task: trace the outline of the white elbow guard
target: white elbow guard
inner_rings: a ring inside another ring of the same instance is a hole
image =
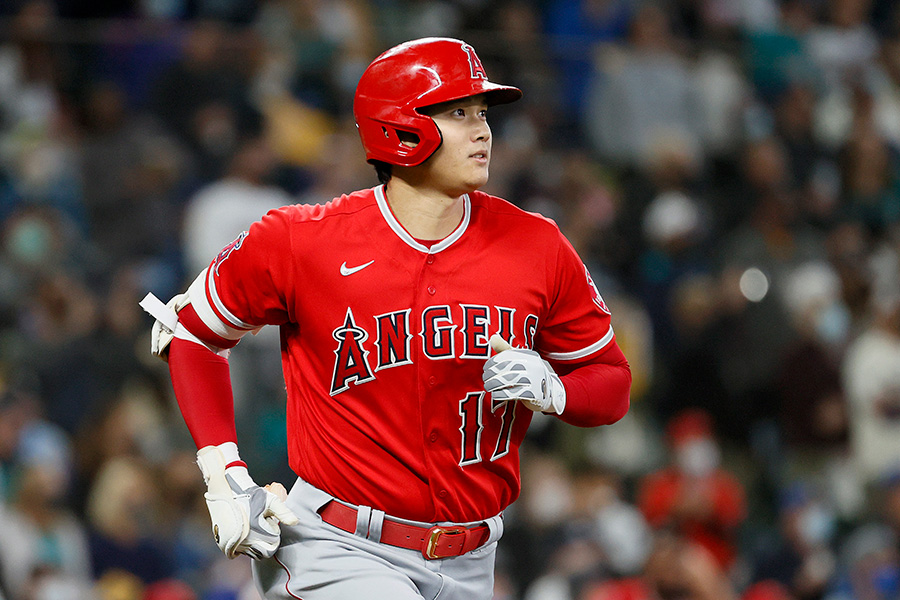
[[[178,324],[178,312],[190,302],[190,296],[186,293],[176,295],[165,305],[152,293],[148,293],[139,304],[144,310],[156,319],[151,329],[151,353],[167,362],[167,349],[173,338]]]
[[[138,303],[144,310],[156,319],[153,325],[151,333],[151,353],[168,362],[167,348],[175,337],[193,342],[202,345],[212,352],[227,358],[231,350],[213,346],[199,339],[179,323],[178,312],[191,303],[203,322],[208,324],[215,321],[215,317],[203,317],[212,311],[201,301],[205,298],[204,286],[208,270],[203,270],[184,293],[176,295],[165,304],[150,292]],[[234,332],[212,326],[213,332],[227,339],[239,339],[244,332]],[[198,303],[192,302],[192,298],[198,298],[202,300]]]

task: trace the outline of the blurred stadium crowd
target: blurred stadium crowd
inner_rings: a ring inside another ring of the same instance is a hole
[[[355,82],[372,57],[396,42],[432,34],[464,38],[477,49],[492,79],[523,88],[523,101],[491,112],[495,149],[488,191],[554,218],[585,258],[614,316],[617,336],[635,371],[631,413],[615,426],[581,431],[548,418],[535,421],[523,452],[523,497],[509,509],[497,567],[496,600],[890,600],[900,598],[900,12],[892,0],[108,0],[1,0],[0,16],[0,600],[256,600],[246,557],[227,562],[212,542],[193,445],[175,407],[165,365],[149,356],[149,319],[136,304],[148,290],[165,299],[180,291],[224,245],[273,205],[316,201],[378,183],[362,154],[350,111]],[[257,481],[292,481],[284,456],[283,390],[275,331],[245,340],[232,356],[241,451]]]

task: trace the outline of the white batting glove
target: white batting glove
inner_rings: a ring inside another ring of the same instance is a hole
[[[215,542],[228,558],[233,558],[239,554],[245,554],[257,559],[271,557],[280,545],[280,523],[295,525],[300,521],[277,495],[257,485],[252,479],[244,466],[233,466],[226,468],[226,455],[233,462],[238,459],[236,445],[230,442],[217,446],[207,446],[197,451],[198,462],[208,488],[205,496],[211,519]]]
[[[491,393],[493,400],[498,401],[516,400],[521,402],[530,409],[536,412],[551,412],[562,414],[566,401],[566,392],[561,380],[550,365],[534,350],[513,348],[496,333],[490,340],[491,346],[496,353],[484,364],[483,375],[485,390]]]

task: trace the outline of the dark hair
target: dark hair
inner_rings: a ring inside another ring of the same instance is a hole
[[[378,179],[381,184],[387,184],[392,176],[392,165],[383,161],[373,160],[371,162],[375,169]]]

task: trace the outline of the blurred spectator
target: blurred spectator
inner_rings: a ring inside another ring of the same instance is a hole
[[[342,0],[334,2],[294,2],[281,0],[264,3],[255,23],[274,53],[279,69],[286,77],[285,84],[290,94],[305,105],[329,115],[337,115],[350,110],[349,98],[369,60],[394,43],[379,44],[375,26],[416,29],[419,36],[436,35],[435,26],[444,27],[455,18],[452,6],[422,2],[398,6],[387,2],[381,7],[384,12],[401,9],[405,18],[379,20],[380,13],[372,14],[368,3]],[[417,27],[417,18],[428,19],[434,12],[439,22]],[[408,39],[406,32],[391,33],[385,37]],[[437,5],[437,11],[428,11]],[[448,11],[441,15],[440,8]]]
[[[552,552],[539,559],[546,572],[530,584],[524,596],[528,600],[582,598],[599,582],[612,578],[634,577],[642,572],[653,543],[653,535],[648,524],[638,509],[625,500],[622,482],[615,473],[591,469],[574,475],[572,482],[572,506],[564,524],[549,541]]]
[[[795,268],[808,262],[825,258],[823,235],[800,218],[797,189],[791,185],[783,143],[777,138],[771,137],[747,144],[742,158],[746,184],[742,200],[748,212],[739,218],[739,225],[718,240],[717,249],[721,286],[720,327],[724,335],[719,358],[722,381],[726,384],[732,406],[743,412],[741,420],[731,423],[717,423],[728,436],[751,436],[760,424],[774,420],[779,412],[773,382],[784,352],[793,335],[783,300],[784,288]]]
[[[634,577],[643,571],[653,546],[653,533],[643,514],[627,498],[623,484],[615,474],[596,474],[588,473],[576,479],[576,486],[584,489],[579,495],[585,498],[585,511],[588,518],[593,520],[593,529],[596,541],[602,554],[604,567],[607,575],[616,578]]]
[[[258,135],[242,140],[229,162],[228,168],[221,178],[198,190],[188,201],[184,209],[181,245],[184,249],[187,274],[192,278],[209,264],[222,249],[255,221],[261,218],[271,209],[292,203],[292,198],[283,190],[270,184],[270,178],[278,164],[269,142],[263,135]]]
[[[549,37],[551,51],[556,60],[556,68],[560,75],[560,101],[563,114],[580,115],[587,107],[587,90],[592,69],[591,62],[595,52],[605,44],[618,42],[626,37],[634,9],[631,3],[624,0],[565,0],[546,4],[545,30]]]
[[[860,88],[855,88],[854,122],[845,144],[841,147],[839,157],[843,184],[842,195],[842,211],[849,217],[863,224],[872,233],[879,234],[892,224],[900,221],[900,179],[897,175],[898,163],[897,149],[890,147],[878,131],[874,120],[872,99],[868,92]]]
[[[874,117],[879,130],[894,148],[900,147],[900,31],[894,31],[882,44],[880,54],[880,75],[873,87],[872,91],[874,103]]]
[[[539,5],[525,0],[511,0],[498,3],[484,3],[487,9],[493,11],[489,22],[498,39],[493,44],[487,39],[483,40],[487,45],[482,60],[491,76],[500,80],[510,77],[519,77],[523,88],[530,91],[523,99],[534,117],[543,120],[537,125],[543,129],[551,124],[548,120],[553,119],[557,111],[540,109],[560,106],[561,100],[558,92],[560,75],[551,62],[553,54],[542,36],[542,23]],[[563,6],[567,2],[557,2],[547,6],[547,11],[566,10]],[[471,42],[480,49],[484,46],[478,39]],[[570,28],[565,34],[574,35]]]
[[[376,184],[377,180],[371,166],[365,162],[363,150],[358,138],[355,122],[351,119],[343,119],[330,134],[324,137],[321,145],[317,146],[317,154],[308,166],[315,174],[309,186],[302,191],[295,202],[307,204],[322,204],[332,200],[336,189],[362,189]]]
[[[780,19],[768,26],[748,28],[746,32],[743,50],[751,81],[759,98],[766,103],[770,103],[792,85],[803,84],[815,84],[819,75],[818,67],[810,55],[805,43],[805,37],[810,29],[815,23],[815,7],[804,0],[788,0],[779,3]]]
[[[700,110],[702,128],[700,132],[706,154],[715,159],[729,160],[742,141],[742,131],[741,116],[746,107],[752,100],[751,89],[742,71],[744,67],[734,55],[722,50],[712,48],[706,50],[698,57],[694,66],[694,83],[697,87],[698,101],[702,103]],[[727,3],[733,0],[722,0]]]
[[[851,316],[842,298],[841,281],[833,268],[826,262],[814,262],[797,268],[786,283],[784,296],[796,337],[787,348],[776,383],[782,409],[779,423],[789,448],[826,455],[828,449],[845,450],[847,439],[847,413],[840,376],[840,358],[851,331]]]
[[[730,392],[725,384],[722,364],[723,348],[727,343],[728,330],[722,326],[723,298],[720,284],[713,275],[701,272],[686,274],[672,284],[668,299],[666,322],[671,326],[666,352],[658,352],[658,368],[654,380],[653,401],[653,414],[662,421],[667,421],[687,408],[698,408],[706,410],[725,437],[742,430],[741,424],[745,424],[747,407],[737,406],[728,400]]]
[[[90,406],[98,389],[91,368],[89,339],[98,320],[98,309],[96,297],[86,282],[66,272],[56,272],[39,279],[29,297],[29,304],[22,309],[20,317],[30,369],[37,376],[42,398],[53,420],[71,432],[79,426],[86,408]]]
[[[856,466],[865,482],[873,482],[896,469],[900,463],[900,296],[882,298],[875,302],[873,319],[848,347],[842,366],[842,376],[848,400],[851,441]]]
[[[510,187],[519,188],[522,197],[521,204],[526,210],[537,211],[554,219],[575,248],[586,256],[593,256],[621,260],[610,255],[617,251],[612,226],[618,216],[621,200],[615,187],[599,164],[586,153],[578,150],[567,150],[558,154],[554,153],[552,160],[560,160],[559,173],[552,178],[533,178],[532,168],[523,169],[523,164],[515,165],[520,171]],[[539,162],[550,158],[550,154],[545,153],[529,157]],[[609,264],[605,259],[601,263],[605,271]]]
[[[21,3],[10,24],[10,36],[0,48],[0,107],[2,118],[0,123],[40,129],[48,127],[61,99],[57,95],[57,87],[64,72],[60,63],[64,56],[54,51],[51,37],[57,16],[53,3],[45,0],[33,0]]]
[[[679,597],[694,600],[730,600],[737,597],[726,572],[720,565],[716,558],[707,552],[704,547],[676,534],[662,532],[657,537],[645,569],[644,577],[647,583],[657,596],[667,598]]]
[[[654,544],[645,568],[640,576],[632,578],[612,579],[598,583],[583,594],[583,600],[646,600],[669,599],[698,600],[734,600],[738,597],[734,586],[715,560],[701,547],[669,531],[659,531],[655,537]]]
[[[806,43],[812,58],[823,71],[826,84],[832,90],[839,93],[841,87],[863,79],[871,68],[877,55],[878,43],[875,30],[867,21],[872,8],[872,0],[830,0],[826,6],[826,22],[814,25],[808,33]]]
[[[896,471],[887,475],[879,482],[873,502],[874,508],[873,513],[873,518],[884,523],[896,533],[900,540],[900,471]]]
[[[88,548],[88,538],[85,526],[66,505],[68,474],[60,471],[57,465],[45,463],[26,463],[21,466],[9,511],[0,511],[0,524],[4,532],[4,542],[0,547],[0,563],[3,569],[3,579],[13,599],[26,598],[30,588],[37,587],[47,582],[38,582],[43,578],[59,580],[70,579],[75,587],[88,588],[91,582],[91,557]]]
[[[106,81],[93,83],[87,90],[83,109],[84,137],[81,144],[80,165],[84,204],[88,213],[91,238],[105,254],[108,260],[117,264],[153,255],[161,249],[174,248],[177,243],[177,228],[171,225],[178,220],[175,191],[190,171],[190,157],[174,138],[146,115],[129,110],[124,92],[116,83]]]
[[[638,10],[629,24],[629,44],[610,48],[597,56],[597,63],[586,105],[584,118],[591,146],[603,157],[620,165],[645,166],[659,143],[669,143],[688,147],[699,145],[702,134],[701,104],[695,94],[691,66],[681,56],[678,41],[673,35],[669,15],[655,4],[644,4]]]
[[[77,433],[76,442],[78,461],[78,476],[74,499],[85,510],[91,500],[97,480],[111,462],[122,459],[145,460],[158,464],[166,461],[178,437],[172,433],[166,419],[165,410],[156,388],[141,380],[134,380],[123,384],[113,397],[107,399],[87,414],[84,424]],[[126,470],[120,467],[122,471],[130,473],[138,469]],[[152,489],[158,491],[158,485],[154,485]]]
[[[849,409],[841,374],[841,361],[848,343],[855,334],[854,316],[845,299],[850,297],[838,272],[830,263],[816,261],[797,267],[786,282],[782,298],[789,313],[794,337],[786,348],[775,382],[779,412],[768,433],[778,436],[762,454],[768,453],[768,483],[777,488],[785,481],[796,479],[815,479],[824,487],[841,518],[855,519],[865,507],[865,496],[853,461],[849,440]]]
[[[71,57],[60,49],[53,37],[59,28],[54,3],[44,0],[31,0],[22,4],[10,25],[10,36],[0,48],[0,168],[8,174],[10,187],[8,196],[0,207],[0,215],[5,216],[20,203],[57,209],[81,229],[86,227],[76,160],[78,139],[74,116],[65,93],[73,76],[73,65],[68,62]]]
[[[261,600],[252,577],[250,559],[249,557],[239,557],[233,560],[227,559],[220,553],[212,567],[208,572],[208,581],[207,591],[204,596],[204,600]]]
[[[12,389],[1,389],[0,394],[0,508],[8,502],[12,493],[14,475],[13,471],[19,460],[18,454],[20,449],[24,430],[36,417],[39,412],[36,399],[22,390]]]
[[[721,449],[713,431],[713,424],[708,414],[698,409],[688,409],[674,416],[665,429],[671,452],[671,463],[663,468],[644,477],[637,492],[637,503],[649,523],[656,529],[670,528],[691,543],[699,545],[712,557],[719,568],[726,572],[734,565],[738,555],[737,530],[746,517],[746,492],[737,478],[720,465]]]
[[[830,148],[823,146],[816,137],[815,125],[816,91],[811,84],[804,82],[789,83],[774,100],[773,113],[773,131],[783,143],[788,184],[797,191],[799,217],[822,228],[832,225],[839,215],[840,178],[834,154]]]
[[[251,105],[246,80],[242,76],[242,70],[222,58],[233,58],[226,53],[230,33],[226,24],[212,20],[203,20],[189,23],[180,60],[161,73],[154,86],[151,105],[153,113],[159,117],[168,130],[179,136],[196,157],[196,173],[202,183],[219,177],[238,141],[248,127],[254,128],[259,115]]]
[[[523,465],[523,490],[529,490],[514,504],[510,523],[505,525],[505,529],[513,540],[519,540],[525,550],[510,567],[511,573],[521,585],[529,583],[549,568],[555,550],[560,546],[566,519],[572,514],[574,502],[574,484],[571,472],[558,458],[536,452]],[[591,552],[589,556],[570,568],[579,570],[584,562],[590,564],[596,552]],[[533,487],[525,487],[525,482],[532,483]]]
[[[139,264],[127,264],[107,274],[108,283],[100,291],[101,295],[98,299],[99,319],[91,341],[92,362],[98,383],[98,406],[113,399],[125,386],[139,382],[146,387],[154,387],[160,395],[164,395],[164,388],[157,383],[155,375],[160,365],[148,360],[144,353],[147,332],[145,328],[144,313],[138,305],[139,300],[150,290],[171,290],[165,283],[168,278],[156,276],[156,269]]]
[[[834,589],[824,597],[827,600],[887,600],[898,597],[900,593],[900,554],[896,533],[882,524],[869,523],[861,526],[852,532],[842,544],[839,560],[839,580]]]
[[[766,539],[753,558],[752,581],[777,581],[797,600],[818,600],[823,598],[833,583],[836,571],[836,559],[833,549],[837,528],[837,516],[827,500],[815,492],[810,485],[797,482],[788,485],[781,493],[779,500],[777,536],[773,539]]]
[[[99,577],[95,586],[96,592],[100,600],[141,600],[145,587],[144,583],[137,577],[129,572],[117,569],[113,569]]]
[[[210,520],[203,496],[204,481],[198,474],[195,452],[187,450],[175,453],[163,464],[161,485],[161,519],[166,525],[165,532],[175,568],[174,575],[182,582],[189,584],[196,592],[217,586],[210,576],[221,556],[217,548],[206,543],[210,528]]]
[[[672,321],[678,317],[670,309],[674,302],[673,293],[681,281],[693,276],[698,276],[711,272],[711,261],[703,243],[706,233],[705,215],[700,203],[680,189],[662,190],[645,209],[643,226],[647,247],[640,257],[640,273],[641,297],[653,320],[657,344],[662,353],[672,352],[677,346],[677,334],[678,324]]]
[[[150,469],[138,460],[127,458],[115,458],[105,464],[97,475],[91,488],[86,509],[90,531],[90,553],[94,576],[100,578],[107,574],[123,571],[134,576],[146,585],[174,576],[173,559],[158,529],[159,490],[155,483],[157,479]]]

